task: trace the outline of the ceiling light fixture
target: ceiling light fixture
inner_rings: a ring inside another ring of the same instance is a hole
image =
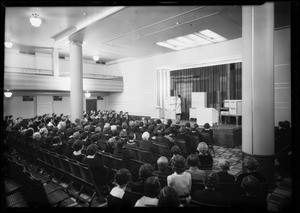
[[[203,45],[220,42],[227,40],[227,39],[214,32],[210,30],[207,29],[202,31],[187,35],[178,37],[164,41],[155,43],[158,45],[171,49],[176,50],[180,50],[198,46]]]
[[[12,48],[13,44],[10,40],[11,39],[6,38],[4,44],[6,48]]]
[[[32,26],[37,27],[39,27],[40,26],[42,21],[39,17],[39,14],[35,13],[33,13],[31,19],[30,17],[30,21],[32,25]]]
[[[99,56],[93,56],[93,60],[96,61],[98,61],[99,60]]]
[[[85,97],[88,98],[92,95],[87,91],[85,94]]]
[[[12,95],[12,91],[11,93],[8,89],[5,93],[4,91],[4,95],[6,98],[10,98]]]

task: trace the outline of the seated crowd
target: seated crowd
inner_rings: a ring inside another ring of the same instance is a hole
[[[189,206],[192,202],[210,205],[229,205],[235,208],[266,210],[266,198],[258,196],[260,184],[266,182],[264,176],[256,170],[258,163],[253,157],[245,157],[244,162],[247,172],[241,174],[236,178],[228,172],[230,168],[230,162],[224,159],[219,159],[220,172],[212,172],[213,160],[211,153],[214,153],[213,144],[213,132],[209,128],[209,124],[205,124],[203,131],[195,124],[191,126],[189,122],[181,126],[179,122],[174,123],[169,119],[165,125],[160,119],[154,120],[143,119],[139,120],[130,119],[127,113],[111,111],[85,112],[82,120],[76,119],[73,124],[66,115],[49,115],[37,116],[26,122],[21,118],[15,119],[11,116],[7,116],[4,122],[5,136],[4,141],[6,150],[11,150],[11,141],[14,140],[51,151],[88,165],[94,177],[96,184],[102,187],[104,182],[109,184],[109,192],[106,196],[108,207],[119,208],[149,206],[172,207]],[[126,168],[117,170],[111,180],[108,180],[107,170],[97,152],[109,153],[124,160]],[[144,163],[138,168],[138,172],[134,172],[130,165],[130,160],[134,158],[132,150],[136,148],[144,150],[151,154],[160,156],[154,164]],[[240,189],[234,197],[229,197],[217,190],[217,185],[221,183],[230,183],[238,185]],[[140,193],[141,197],[133,202],[130,192]],[[154,144],[161,145],[167,149],[159,153]],[[185,144],[185,150],[177,144],[178,140]],[[257,205],[250,204],[257,203]]]

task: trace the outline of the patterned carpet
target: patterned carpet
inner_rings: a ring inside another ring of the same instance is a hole
[[[290,200],[292,193],[292,179],[290,175],[286,174],[284,176],[279,174],[275,173],[275,186],[270,189],[268,197],[268,210],[272,212],[279,212],[283,210],[282,207],[289,209],[291,205]],[[237,177],[242,171],[242,150],[240,146],[233,148],[226,148],[218,146],[214,146],[215,153],[213,156],[214,162],[213,171],[220,171],[220,168],[218,166],[218,159],[221,157],[226,159],[230,161],[231,167],[229,173]]]

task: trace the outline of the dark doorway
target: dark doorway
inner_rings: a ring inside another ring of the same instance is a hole
[[[86,112],[90,112],[91,110],[96,111],[97,111],[97,99],[86,99]]]

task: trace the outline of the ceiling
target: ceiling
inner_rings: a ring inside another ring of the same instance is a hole
[[[50,53],[54,50],[57,50],[61,56],[69,57],[69,41],[74,40],[83,42],[83,59],[91,59],[95,55],[100,56],[100,63],[114,62],[127,59],[138,58],[175,51],[155,44],[157,42],[163,41],[207,29],[209,29],[219,34],[228,40],[240,38],[242,34],[242,7],[225,5],[223,6],[195,6],[133,6],[125,7],[121,6],[63,7],[6,7],[5,13],[5,36],[11,39],[14,43],[13,49],[29,52],[39,52]],[[43,22],[39,28],[31,26],[29,19],[33,13],[38,13]]]

